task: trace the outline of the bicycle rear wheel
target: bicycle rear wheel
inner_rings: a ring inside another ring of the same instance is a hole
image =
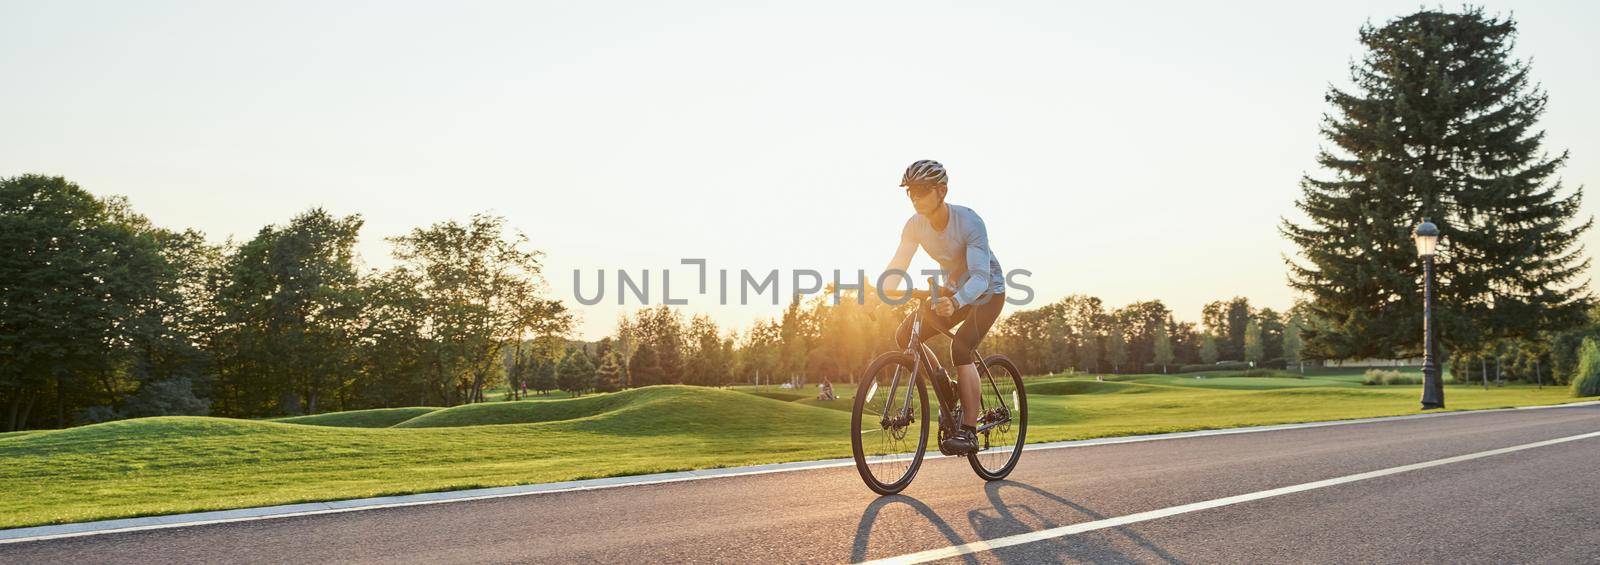
[[[900,352],[887,352],[871,362],[857,386],[852,413],[852,447],[855,464],[862,479],[870,489],[881,495],[896,494],[910,484],[924,459],[929,424],[926,387],[922,380],[915,377],[911,358]]]
[[[978,428],[990,427],[978,433],[978,451],[967,456],[975,473],[989,481],[1002,480],[1014,469],[1021,456],[1025,441],[1027,421],[1027,399],[1020,373],[1012,362],[1002,355],[993,355],[982,360],[987,371],[980,371],[980,395],[982,411],[978,419]]]

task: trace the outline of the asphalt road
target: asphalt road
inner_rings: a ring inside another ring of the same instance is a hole
[[[934,458],[902,496],[873,496],[848,467],[168,529],[0,545],[0,563],[609,562],[849,562],[892,557],[1469,454],[1600,431],[1600,406],[1488,413],[1026,452],[1010,480],[984,484],[961,459]],[[948,558],[944,562],[1413,563],[1600,562],[1600,436],[1496,455]]]

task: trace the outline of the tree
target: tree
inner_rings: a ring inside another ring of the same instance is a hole
[[[596,381],[595,367],[586,354],[580,349],[572,349],[562,361],[557,371],[558,388],[575,396],[595,387]]]
[[[620,337],[635,344],[634,355],[648,344],[651,350],[649,368],[654,372],[644,375],[633,374],[634,364],[631,357],[628,368],[633,387],[661,384],[678,384],[684,381],[687,359],[686,331],[681,313],[663,304],[653,308],[642,309],[635,313],[634,321],[625,323],[626,334]]]
[[[1122,328],[1127,343],[1126,354],[1123,364],[1129,364],[1139,370],[1153,360],[1156,335],[1165,330],[1172,317],[1171,312],[1159,299],[1135,302],[1117,310],[1111,316],[1115,323]]]
[[[1573,396],[1583,397],[1600,395],[1600,345],[1592,338],[1585,338],[1579,350],[1576,371],[1571,377],[1570,382]]]
[[[1218,345],[1216,337],[1210,334],[1206,334],[1201,339],[1201,345],[1199,351],[1199,356],[1202,362],[1206,364],[1212,364],[1216,362],[1219,356]]]
[[[6,408],[4,430],[14,430],[51,421],[59,428],[69,424],[70,407],[115,403],[140,384],[122,368],[138,356],[137,345],[172,344],[161,336],[178,328],[168,325],[162,303],[178,299],[162,281],[172,281],[173,268],[163,253],[163,234],[117,199],[102,200],[60,177],[26,176],[0,179],[0,400]],[[32,410],[41,399],[47,401],[47,420]]]
[[[1078,369],[1086,373],[1099,372],[1102,346],[1104,339],[1100,334],[1083,334],[1080,341]]]
[[[1160,365],[1163,373],[1167,373],[1167,366],[1173,362],[1174,356],[1172,341],[1166,326],[1162,326],[1155,335],[1154,350],[1153,356],[1155,364]]]
[[[781,333],[776,322],[770,321],[758,322],[747,331],[736,353],[737,360],[741,373],[741,382],[762,383],[771,381],[778,370],[779,364]]]
[[[545,394],[558,388],[557,371],[557,361],[553,359],[539,358],[534,362],[532,370],[533,376],[529,386],[539,394]]]
[[[1304,375],[1304,363],[1302,357],[1303,343],[1300,336],[1302,320],[1298,312],[1290,315],[1289,321],[1285,328],[1283,343],[1283,356],[1287,363],[1298,366],[1300,372]]]
[[[1244,355],[1244,335],[1247,324],[1257,316],[1246,297],[1235,297],[1225,301],[1216,301],[1206,304],[1202,310],[1202,322],[1208,333],[1217,337],[1218,354],[1220,359],[1242,359]]]
[[[596,372],[595,390],[602,393],[620,391],[623,385],[622,378],[622,365],[617,352],[613,350],[605,353],[602,358],[602,362]]]
[[[528,239],[520,233],[505,236],[504,219],[479,213],[464,224],[447,220],[389,240],[395,245],[394,254],[403,268],[416,276],[426,309],[421,313],[426,320],[430,384],[448,405],[482,400],[482,391],[491,379],[499,376],[497,361],[505,347],[535,335],[563,335],[569,330],[573,319],[561,302],[543,298],[541,253],[527,249]]]
[[[629,362],[629,372],[632,378],[631,386],[635,388],[662,384],[662,371],[659,358],[652,343],[644,342],[639,345]]]
[[[510,398],[514,400],[519,399],[531,376],[531,361],[533,357],[528,349],[526,341],[518,341],[511,350],[505,352],[504,364],[503,368],[509,391]]]
[[[1284,356],[1283,349],[1283,342],[1285,327],[1285,322],[1283,316],[1271,308],[1263,308],[1256,312],[1255,321],[1260,325],[1261,339],[1263,350],[1263,359],[1271,361],[1280,359]]]
[[[1435,314],[1438,339],[1450,350],[1473,352],[1498,339],[1526,337],[1577,325],[1591,298],[1580,277],[1589,265],[1577,240],[1593,223],[1578,218],[1581,188],[1565,192],[1557,175],[1568,159],[1566,151],[1550,157],[1541,146],[1545,135],[1535,127],[1546,107],[1547,95],[1531,78],[1530,65],[1512,58],[1516,22],[1470,8],[1460,13],[1425,10],[1359,31],[1367,53],[1349,69],[1354,89],[1330,88],[1325,99],[1333,108],[1324,121],[1321,134],[1332,144],[1316,157],[1326,177],[1303,176],[1297,207],[1307,217],[1303,223],[1284,219],[1279,230],[1299,248],[1300,261],[1289,259],[1291,287],[1308,295],[1311,320],[1301,329],[1306,351],[1316,358],[1396,357],[1422,349],[1421,267],[1409,232],[1424,217],[1440,227]]]
[[[814,336],[814,326],[812,318],[806,311],[800,308],[800,301],[797,295],[783,313],[779,327],[780,340],[779,347],[779,371],[785,379],[805,377],[807,361]]]
[[[1114,373],[1120,372],[1120,367],[1127,363],[1128,351],[1126,339],[1122,331],[1122,328],[1113,326],[1106,337],[1106,359],[1112,363]]]
[[[366,304],[359,332],[361,347],[358,352],[363,377],[355,393],[356,397],[369,406],[385,407],[429,404],[431,395],[426,364],[428,345],[425,335],[424,298],[418,290],[419,281],[407,270],[393,270],[374,273],[363,280],[361,293]],[[526,378],[531,378],[531,366],[525,368]]]
[[[1553,332],[1549,337],[1549,352],[1550,374],[1557,385],[1568,383],[1571,375],[1576,373],[1582,343],[1584,339],[1591,338],[1600,339],[1600,303],[1590,308],[1585,323],[1580,327],[1565,331]]]
[[[691,348],[689,352],[684,383],[705,386],[719,386],[725,382],[732,365],[731,351],[725,350],[716,325],[707,315],[697,315],[691,320],[688,342]]]
[[[356,349],[363,306],[361,280],[356,269],[355,245],[363,220],[356,215],[340,218],[317,208],[293,217],[288,224],[268,226],[226,258],[217,297],[218,320],[219,382],[229,416],[251,416],[269,414],[310,414],[318,412],[323,399],[334,395],[356,369]]]
[[[1253,320],[1247,323],[1244,339],[1244,359],[1254,367],[1262,361],[1265,349],[1262,337],[1262,333],[1260,324]]]

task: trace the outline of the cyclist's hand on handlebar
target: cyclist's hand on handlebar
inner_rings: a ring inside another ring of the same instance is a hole
[[[955,304],[952,298],[945,297],[940,297],[933,300],[932,311],[936,314],[942,317],[948,317],[954,314],[955,308]]]

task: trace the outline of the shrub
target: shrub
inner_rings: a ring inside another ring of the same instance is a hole
[[[209,414],[209,402],[194,395],[192,381],[184,376],[144,383],[136,394],[127,400],[120,415],[128,418],[154,416],[185,415],[203,416]]]
[[[1173,372],[1178,373],[1200,372],[1207,371],[1239,371],[1251,369],[1250,365],[1245,362],[1235,362],[1231,361],[1212,364],[1193,364],[1185,365],[1176,368]]]
[[[1580,348],[1577,360],[1577,369],[1571,380],[1571,389],[1574,396],[1600,396],[1600,347],[1593,338],[1585,338]]]
[[[1256,368],[1244,371],[1238,376],[1247,377],[1264,377],[1287,378],[1304,378],[1296,373],[1286,373],[1279,370],[1268,368]]]
[[[1363,385],[1417,385],[1422,384],[1423,380],[1422,376],[1406,374],[1398,371],[1374,369],[1370,369],[1364,374]]]
[[[93,406],[77,412],[74,422],[89,424],[132,418],[159,416],[182,415],[204,416],[209,414],[210,401],[198,397],[194,394],[192,381],[187,377],[173,377],[144,382],[135,394],[128,396],[120,410],[107,406]]]

